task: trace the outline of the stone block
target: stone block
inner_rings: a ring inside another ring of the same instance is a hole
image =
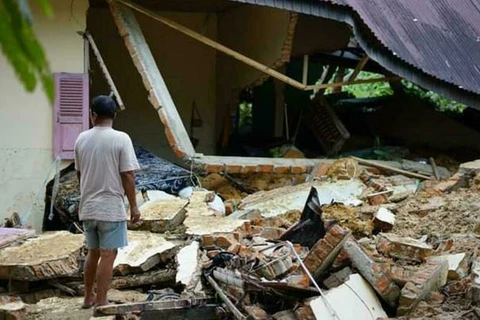
[[[388,305],[392,307],[396,306],[400,293],[400,289],[390,276],[388,272],[382,268],[382,266],[374,261],[365,251],[353,238],[349,238],[344,245],[344,249],[348,254],[353,265],[370,284],[373,288],[384,300]]]
[[[377,244],[377,250],[381,253],[388,255],[393,258],[411,261],[422,262],[433,253],[433,249],[431,246],[424,243],[415,239],[406,237],[401,237],[391,234],[386,234],[382,233],[377,236],[376,242]]]

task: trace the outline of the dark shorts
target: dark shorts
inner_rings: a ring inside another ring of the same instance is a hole
[[[87,220],[83,222],[84,232],[86,239],[86,243],[87,249],[102,249],[106,250],[117,249],[128,245],[127,234],[127,221],[121,221],[115,222],[105,221]]]

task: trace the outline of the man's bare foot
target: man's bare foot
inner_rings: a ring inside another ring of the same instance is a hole
[[[84,302],[82,306],[82,309],[88,309],[92,308],[95,304],[96,297],[94,296],[92,297],[86,298],[85,297]]]

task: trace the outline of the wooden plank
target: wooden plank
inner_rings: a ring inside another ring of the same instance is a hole
[[[141,76],[146,89],[149,94],[149,99],[153,106],[157,111],[162,122],[165,126],[165,132],[171,146],[177,157],[184,158],[188,158],[195,155],[195,151],[188,134],[163,78],[157,66],[154,58],[133,12],[127,6],[120,4],[115,1],[109,0],[111,12],[120,34],[123,38],[127,48],[137,69]]]
[[[35,230],[28,229],[12,228],[6,228],[0,227],[0,249],[8,246],[13,243],[13,242],[30,238],[35,236]]]
[[[308,74],[309,62],[309,57],[308,55],[304,55],[303,66],[303,67],[302,84],[307,85]]]
[[[361,58],[361,59],[358,63],[351,76],[349,77],[348,82],[350,83],[356,80],[357,77],[361,71],[362,71],[369,59],[368,55]]]
[[[110,285],[110,289],[127,289],[145,286],[158,285],[159,288],[170,283],[175,283],[175,279],[177,272],[175,269],[159,269],[155,270],[137,274],[132,274],[124,276],[117,276],[112,278]],[[84,295],[84,283],[80,281],[76,281],[74,282],[68,282],[64,285],[72,289],[79,295]]]
[[[360,164],[374,167],[388,171],[401,174],[410,177],[424,180],[428,180],[432,178],[431,177],[411,172],[401,169],[394,168],[386,165],[380,164],[380,163],[355,157],[350,157],[354,159]]]
[[[301,90],[306,90],[307,86],[265,65],[250,58],[227,47],[186,27],[176,22],[161,16],[155,12],[136,4],[129,0],[116,0],[119,2],[160,22],[182,33],[203,43],[240,61],[252,67]],[[312,88],[308,90],[314,90]]]
[[[115,97],[120,109],[125,111],[125,107],[120,95],[111,76],[96,44],[91,34],[87,31],[88,32],[80,33],[83,35],[90,45],[95,57],[96,57],[97,61],[106,80]]]
[[[80,234],[77,235],[64,231],[43,234],[36,238],[29,239],[21,245],[13,247],[6,248],[0,251],[0,279],[26,280],[31,281],[70,276],[75,274],[78,270],[78,258],[80,250],[83,246],[84,236]]]

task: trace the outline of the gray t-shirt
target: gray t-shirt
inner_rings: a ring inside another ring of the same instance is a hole
[[[80,191],[81,195],[79,211],[79,220],[122,221],[127,220],[127,216],[124,199],[125,192],[122,183],[120,172],[134,171],[140,168],[136,157],[131,139],[126,133],[115,130],[109,127],[99,127],[97,126],[80,134],[75,143],[75,169],[80,172],[81,176]]]

